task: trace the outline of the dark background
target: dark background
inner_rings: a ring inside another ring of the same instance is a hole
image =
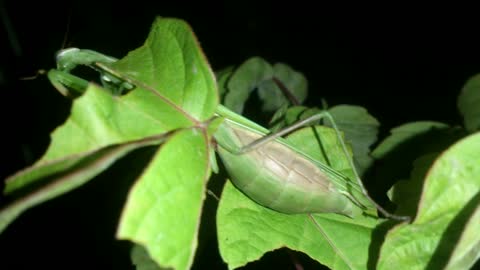
[[[275,1],[161,1],[149,2],[140,0],[127,3],[111,1],[33,1],[0,1],[3,23],[0,32],[2,49],[0,66],[2,139],[2,161],[0,165],[2,179],[38,159],[48,145],[50,132],[68,117],[70,102],[60,96],[43,76],[35,80],[19,80],[34,75],[38,69],[54,68],[54,52],[66,46],[87,48],[120,58],[128,52],[142,44],[156,15],[184,19],[192,26],[214,70],[238,64],[253,56],[260,56],[271,62],[284,62],[304,73],[309,81],[309,105],[320,105],[320,99],[324,97],[331,106],[342,103],[365,106],[382,124],[380,136],[385,136],[390,128],[406,122],[418,120],[436,120],[454,125],[462,123],[456,108],[456,99],[462,86],[468,78],[480,71],[479,41],[477,41],[478,21],[466,12],[474,7],[466,7],[457,11],[448,6],[421,7],[343,6],[334,8],[307,1],[292,1],[286,4]],[[23,266],[54,269],[71,267],[118,269],[129,265],[128,244],[114,240],[116,222],[129,187],[139,170],[131,166],[130,179],[112,183],[112,179],[120,179],[123,174],[107,173],[97,181],[27,212],[0,237],[0,269],[19,269]],[[196,266],[200,269],[210,269],[222,265],[214,255],[212,259],[206,255],[216,254],[215,240],[210,240],[212,248],[203,250],[204,261]],[[138,153],[123,161],[117,168],[130,168],[132,161],[148,157]],[[287,258],[281,269],[293,269],[288,252],[281,251],[279,257]],[[270,260],[284,262],[276,257]],[[212,211],[208,220],[214,219]]]

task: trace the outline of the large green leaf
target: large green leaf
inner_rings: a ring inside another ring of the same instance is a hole
[[[254,202],[228,183],[225,187],[222,195],[217,214],[217,222],[219,245],[222,257],[228,264],[230,269],[236,268],[258,259],[267,252],[285,246],[304,253],[333,269],[366,269],[373,230],[380,220],[373,217],[363,216],[353,219],[335,214],[316,214],[312,216],[307,214],[289,215],[280,213],[261,206]],[[321,126],[315,130],[323,145],[320,146],[309,128],[298,131],[299,135],[294,133],[289,136],[290,142],[297,146],[303,145],[302,150],[348,176],[352,175],[351,169],[343,151],[339,145],[333,130]],[[262,168],[244,168],[251,170],[262,170]],[[327,154],[328,158],[322,156],[322,150]],[[305,136],[305,132],[309,132],[309,136]]]
[[[480,200],[480,148],[480,134],[477,133],[458,142],[442,154],[435,162],[428,173],[425,182],[416,218],[412,224],[402,224],[396,227],[389,232],[382,247],[378,264],[378,269],[391,269],[392,265],[401,266],[406,269],[443,269],[449,261],[453,264],[461,261],[460,266],[472,265],[478,257],[478,252],[479,238],[465,239],[472,231],[480,231],[479,222],[472,222],[479,219],[476,213]],[[465,252],[471,252],[471,255],[464,256]],[[464,227],[469,229],[462,235]],[[455,242],[460,246],[455,250]]]
[[[451,256],[448,264],[444,269],[467,269],[471,268],[476,261],[480,258],[480,235],[478,232],[480,221],[480,204],[477,204],[475,211],[470,217],[463,230],[461,237],[457,243],[456,243],[454,251]]]
[[[184,114],[157,97],[155,93],[142,89],[137,89],[123,96],[117,97],[98,87],[91,87],[85,94],[74,102],[70,116],[64,124],[53,132],[51,136],[51,142],[46,153],[39,162],[40,164],[47,161],[96,149],[109,145],[142,138],[175,129],[189,126],[194,124]]]
[[[215,77],[189,25],[182,20],[166,18],[157,18],[144,45],[131,52],[124,58],[114,63],[111,68],[143,84],[138,87],[146,86],[161,93],[160,95],[177,105],[189,115],[203,122],[212,116],[218,103],[218,97]]]
[[[109,146],[82,154],[71,156],[28,168],[11,177],[12,181],[7,183],[7,190],[16,199],[0,211],[0,232],[4,230],[8,225],[24,211],[29,208],[72,190],[84,184],[107,168],[115,161],[132,151],[138,148],[151,145],[160,144],[169,134],[163,134],[139,140],[121,144]]]
[[[150,92],[142,90],[134,91],[124,97],[114,97],[108,91],[91,84],[83,96],[75,100],[69,119],[60,127],[53,132],[51,144],[42,158],[30,167],[7,178],[4,194],[17,197],[36,191],[29,195],[36,199],[26,199],[15,202],[0,213],[9,217],[5,222],[5,226],[14,216],[7,214],[15,208],[16,216],[26,209],[44,201],[53,198],[81,185],[108,167],[111,163],[136,147],[127,147],[130,142],[154,135],[160,134],[179,126],[187,126],[191,124],[183,115],[172,109],[159,99],[145,98]],[[107,146],[118,145],[122,143],[128,143],[113,155]],[[164,108],[159,114],[151,111],[152,107]],[[171,113],[167,121],[163,121],[164,113]]]
[[[171,267],[175,269],[188,269],[192,264],[197,245],[197,238],[201,211],[205,194],[205,187],[211,171],[209,142],[211,134],[204,128],[179,131],[158,152],[130,192],[121,220],[117,235],[119,239],[128,239],[145,246],[152,259],[163,267]],[[145,44],[114,64],[114,69],[142,83],[139,87],[148,86],[148,89],[155,90],[165,99],[179,107],[189,116],[201,121],[211,118],[218,103],[217,91],[215,79],[188,25],[182,21],[157,19]],[[162,66],[162,63],[169,63],[169,67]],[[165,44],[166,40],[173,42]]]
[[[228,265],[230,269],[234,269],[261,258],[266,252],[278,249],[285,246],[291,249],[303,252],[323,264],[333,269],[367,269],[368,251],[371,240],[372,232],[377,223],[376,219],[363,217],[354,220],[335,214],[319,214],[311,216],[306,214],[292,215],[282,214],[261,206],[249,199],[234,187],[231,183],[227,182],[223,191],[217,215],[217,221],[219,245],[221,256]]]
[[[464,85],[458,98],[457,105],[460,112],[464,118],[464,122],[465,126],[468,131],[472,132],[480,128],[480,106],[477,105],[480,104],[480,74],[477,74],[468,80],[465,85]]]
[[[83,95],[74,101],[70,116],[64,124],[52,133],[52,141],[43,157],[31,167],[7,179],[5,194],[19,196],[32,192],[41,187],[39,199],[16,202],[1,213],[6,219],[2,221],[5,225],[27,208],[68,191],[89,180],[110,165],[114,161],[136,147],[127,148],[130,142],[182,128],[198,125],[200,120],[211,118],[218,103],[216,84],[213,74],[189,26],[181,20],[159,18],[154,22],[151,33],[144,46],[130,54],[112,67],[116,74],[126,74],[129,80],[141,81],[141,86],[122,96],[113,96],[111,92],[92,85],[87,89]],[[115,154],[103,154],[107,146],[128,144]],[[79,166],[85,167],[86,160],[92,164],[89,170],[79,170]]]
[[[128,239],[145,246],[149,252],[150,256],[162,267],[171,267],[175,269],[188,269],[192,264],[197,245],[197,240],[201,211],[205,194],[206,184],[210,176],[209,152],[208,143],[209,139],[203,131],[196,129],[187,129],[176,133],[161,147],[130,192],[121,220],[117,235],[121,239]]]

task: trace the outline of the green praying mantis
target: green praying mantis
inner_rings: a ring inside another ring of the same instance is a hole
[[[326,111],[313,115],[279,131],[274,133],[219,104],[216,111],[215,116],[223,119],[213,136],[217,145],[216,149],[228,172],[234,185],[251,199],[261,205],[276,211],[287,214],[316,213],[335,213],[354,218],[362,214],[378,209],[385,217],[398,220],[408,220],[408,217],[391,214],[374,201],[368,194],[355,168],[354,162],[348,152],[347,147],[332,116]],[[85,90],[88,82],[69,73],[77,66],[82,65],[90,67],[100,72],[102,84],[115,95],[119,95],[136,87],[148,87],[141,82],[110,68],[109,64],[114,63],[117,59],[93,51],[74,48],[61,50],[57,55],[57,68],[48,72],[49,79],[58,91],[66,96],[70,96],[81,93]],[[321,119],[327,119],[334,128],[336,136],[354,174],[354,182],[346,176],[295,147],[286,139],[282,136],[300,128],[310,125]]]

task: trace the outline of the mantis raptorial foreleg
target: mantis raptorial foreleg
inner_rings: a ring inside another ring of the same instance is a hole
[[[67,72],[61,71],[55,69],[51,69],[53,70],[48,71],[47,75],[50,81],[57,90],[63,95],[69,97],[82,94],[84,91],[79,89],[86,89],[87,85],[88,85],[88,81],[84,80]]]
[[[86,66],[98,71],[101,75],[100,80],[103,86],[108,89],[111,90],[114,95],[119,95],[123,93],[127,90],[131,90],[134,86],[124,80],[104,71],[98,64],[108,64],[116,62],[117,59],[94,51],[75,48],[68,48],[60,51],[56,54],[57,65],[57,69],[51,70],[47,73],[47,75],[54,86],[62,95],[69,96],[82,93],[77,93],[78,89],[85,89],[88,82],[70,74],[71,71],[78,66]],[[71,89],[75,90],[72,93]],[[66,85],[70,88],[65,87]]]
[[[57,68],[59,70],[69,72],[79,65],[91,66],[92,63],[100,62],[101,63],[113,63],[117,61],[117,59],[91,50],[80,49],[76,48],[68,48],[59,51],[56,56]]]
[[[274,133],[271,133],[258,139],[254,140],[247,144],[235,149],[226,149],[236,155],[240,155],[245,154],[261,147],[268,143],[293,131],[325,118],[329,120],[334,130],[338,140],[353,172],[354,176],[359,187],[360,187],[363,194],[385,217],[397,220],[407,221],[411,217],[394,215],[390,213],[372,199],[365,188],[355,167],[353,160],[348,153],[347,147],[333,118],[328,111],[324,111],[299,121],[294,124]],[[347,192],[342,193],[354,201],[356,200]]]

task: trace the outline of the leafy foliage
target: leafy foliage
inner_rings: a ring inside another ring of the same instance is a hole
[[[474,134],[457,143],[441,155],[434,163],[425,179],[424,188],[415,220],[412,224],[401,224],[389,232],[382,248],[378,265],[378,269],[390,269],[392,264],[412,269],[443,269],[449,260],[454,261],[456,265],[462,269],[470,267],[478,256],[478,237],[461,240],[470,242],[457,247],[462,250],[457,251],[454,243],[458,243],[463,229],[478,231],[479,224],[474,224],[468,221],[474,217],[479,204],[480,184],[479,180],[480,170],[478,164],[480,160],[480,134]],[[460,257],[449,257],[453,253]]]
[[[257,89],[263,111],[275,113],[271,129],[278,130],[321,110],[301,106],[307,95],[307,82],[303,75],[282,63],[272,65],[257,56],[234,68],[229,68],[217,73],[217,81],[190,28],[184,21],[158,17],[145,44],[122,59],[103,67],[108,76],[137,86],[122,96],[110,89],[91,84],[79,91],[84,93],[74,100],[70,116],[66,122],[52,133],[52,141],[44,156],[33,165],[7,178],[4,192],[11,201],[0,212],[0,231],[4,229],[25,210],[70,191],[92,179],[116,161],[135,149],[155,145],[159,147],[131,189],[118,226],[117,237],[137,242],[132,257],[138,269],[155,269],[154,261],[160,268],[191,269],[198,244],[199,229],[208,180],[215,165],[213,136],[222,119],[213,117],[220,101],[235,112],[241,113],[249,96]],[[354,219],[331,213],[286,215],[257,204],[229,182],[224,186],[217,213],[218,244],[221,256],[231,270],[259,259],[267,252],[285,247],[302,252],[332,269],[398,268],[419,269],[465,269],[473,266],[480,254],[479,222],[480,188],[480,134],[474,133],[460,140],[464,135],[478,130],[478,78],[474,77],[466,84],[459,97],[458,107],[464,117],[465,129],[434,122],[414,122],[392,129],[391,134],[370,151],[377,139],[379,122],[362,107],[343,104],[328,108],[348,143],[359,171],[366,172],[380,162],[386,169],[379,174],[390,189],[391,200],[398,205],[396,213],[414,216],[413,222],[396,224],[369,212]],[[332,128],[318,126],[290,132],[287,141],[352,180],[355,176]],[[326,119],[323,124],[332,125]],[[62,86],[63,94],[68,90]]]
[[[262,110],[267,112],[276,111],[280,106],[291,104],[296,105],[300,104],[305,100],[307,93],[307,80],[302,74],[294,70],[290,67],[282,63],[277,63],[272,66],[262,58],[258,57],[252,57],[236,68],[230,67],[218,72],[218,77],[220,93],[223,98],[223,104],[234,112],[242,114],[245,102],[254,90],[258,90],[258,97],[263,101]]]

